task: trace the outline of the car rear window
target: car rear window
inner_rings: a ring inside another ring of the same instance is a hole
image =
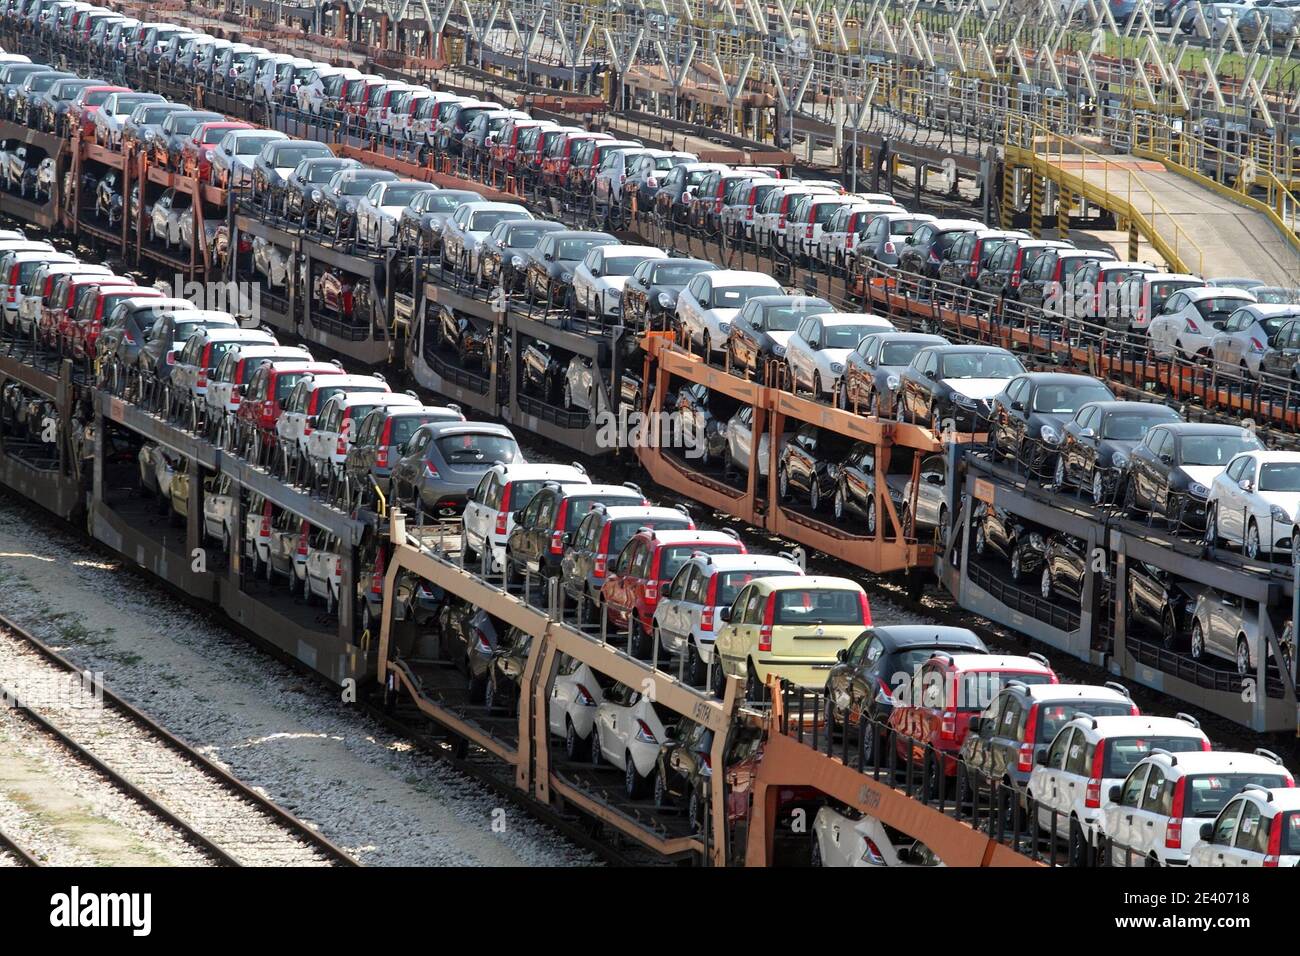
[[[1122,716],[1133,714],[1132,705],[1126,702],[1073,700],[1065,703],[1038,705],[1036,742],[1049,743],[1072,718],[1081,714],[1093,717]]]
[[[778,591],[775,607],[774,625],[863,625],[863,605],[860,592],[853,590],[821,588],[802,588]]]
[[[1105,757],[1102,774],[1106,778],[1125,778],[1137,764],[1154,749],[1162,749],[1172,753],[1200,751],[1203,745],[1201,737],[1157,736],[1109,737],[1105,743]]]
[[[645,499],[641,496],[630,493],[626,496],[606,494],[595,496],[571,496],[566,499],[568,503],[565,526],[562,530],[574,530],[590,510],[593,504],[600,503],[610,506],[641,506]]]
[[[718,543],[714,544],[689,544],[665,546],[660,549],[659,567],[660,571],[660,580],[665,581],[671,580],[686,561],[695,553],[714,554],[735,554],[744,553],[739,543],[733,544]]]
[[[1284,775],[1276,774],[1229,773],[1225,774],[1201,774],[1189,775],[1186,779],[1184,812],[1187,817],[1215,817],[1222,810],[1228,800],[1248,784],[1254,784],[1269,788],[1287,787],[1288,781]]]
[[[742,588],[755,579],[762,578],[788,576],[800,573],[793,569],[777,569],[775,570],[736,570],[724,572],[718,572],[715,576],[717,582],[716,601],[717,606],[728,606],[732,604]]]
[[[610,523],[609,554],[618,554],[636,533],[639,528],[646,527],[658,530],[684,530],[690,528],[690,520],[684,517],[680,519],[661,518],[657,519],[621,519]]]
[[[306,376],[307,372],[289,372],[278,374],[276,378],[275,397],[276,403],[282,405],[294,387]],[[286,361],[285,359],[278,359],[274,361],[281,362]],[[309,361],[305,357],[304,362]],[[292,358],[287,361],[294,361]]]
[[[956,709],[963,713],[976,713],[982,711],[995,699],[1002,688],[1012,681],[1018,681],[1027,685],[1051,684],[1052,674],[1043,672],[1023,672],[1004,670],[972,670],[963,672],[959,675],[960,685],[956,689]]]
[[[470,432],[445,436],[436,440],[436,445],[443,458],[449,465],[489,463],[496,461],[508,464],[514,460],[518,453],[518,447],[513,438],[489,433],[474,433]]]

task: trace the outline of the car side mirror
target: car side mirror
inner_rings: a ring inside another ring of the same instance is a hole
[[[476,488],[470,488],[466,490],[467,497],[471,499],[474,497],[475,492]]]
[[[512,515],[512,519],[515,523],[520,524],[522,523],[524,513],[522,509],[515,511]]]
[[[1035,763],[1040,766],[1048,766],[1048,755],[1046,751],[1038,751],[1035,756]]]
[[[1095,430],[1091,428],[1085,428],[1080,431],[1080,438],[1087,439],[1094,438],[1096,434]]]
[[[1172,464],[1172,455],[1168,453],[1164,453],[1159,456],[1159,461],[1162,463],[1167,465]]]
[[[1238,482],[1238,486],[1241,490],[1249,493],[1254,490],[1254,484],[1252,480],[1248,479],[1242,479]]]
[[[545,253],[543,256],[544,261],[550,262],[554,261],[554,257],[552,253]]]
[[[927,369],[924,374],[926,378],[932,381],[936,379],[936,371],[933,369]]]
[[[836,659],[842,663],[847,661],[848,657],[848,653],[846,648],[839,648],[836,653]]]
[[[1213,823],[1203,823],[1200,828],[1199,835],[1202,840],[1208,840],[1212,838],[1214,830],[1214,826]]]
[[[723,622],[730,622],[732,619],[731,607],[725,607],[720,610],[719,615]]]
[[[1122,799],[1122,787],[1119,785],[1112,785],[1109,791],[1109,801],[1117,803]]]
[[[1019,401],[1013,401],[1009,407],[1014,411],[1019,412],[1023,412],[1025,407],[1023,402]]]
[[[975,716],[970,719],[968,723],[968,733],[975,734],[979,734],[983,725],[983,717]]]

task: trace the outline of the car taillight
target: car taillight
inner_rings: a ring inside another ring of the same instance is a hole
[[[569,502],[566,498],[561,503],[557,514],[556,521],[551,537],[549,549],[551,554],[558,555],[563,554],[564,543],[563,541],[569,507]]]
[[[264,418],[271,419],[275,418],[276,407],[273,399],[268,399],[263,401],[261,413]]]
[[[1278,867],[1280,863],[1281,838],[1284,827],[1284,816],[1279,813],[1269,820],[1270,830],[1268,848],[1262,864],[1263,867],[1274,868]]]
[[[174,365],[176,361],[176,353],[173,351],[169,351],[166,355],[166,364],[170,365]]]
[[[644,597],[647,602],[653,602],[657,601],[658,595],[658,582],[652,581],[646,583],[644,590]]]
[[[1024,734],[1026,739],[1019,747],[1017,759],[1017,771],[1024,773],[1033,771],[1034,749],[1034,742],[1037,736],[1038,704],[1033,704],[1030,709],[1027,719]]]
[[[479,628],[474,628],[474,634],[476,643],[480,651],[486,654],[490,654],[492,649],[490,643],[487,638],[485,633]]]
[[[658,743],[657,739],[650,727],[644,721],[637,719],[637,729],[635,737],[638,741],[650,744],[657,745]]]
[[[586,687],[580,683],[575,686],[576,694],[576,702],[583,706],[588,706],[592,707],[596,706],[596,701],[594,697]]]
[[[297,555],[304,557],[308,554],[308,525],[305,520],[301,526],[301,530],[297,548]]]
[[[702,631],[710,631],[714,630],[715,607],[717,599],[718,578],[716,572],[710,579],[701,616],[700,626]]]
[[[129,330],[124,333],[124,339],[127,344],[132,345],[136,344],[133,336]]]
[[[440,478],[440,474],[435,465],[426,459],[424,463],[425,471],[428,477],[435,479]]]
[[[1182,840],[1182,820],[1185,810],[1185,793],[1186,777],[1182,777],[1178,782],[1175,787],[1172,805],[1166,828],[1165,847],[1172,849],[1180,849]]]
[[[388,446],[382,445],[376,450],[375,463],[376,467],[385,468],[389,467],[389,457]]]
[[[513,483],[507,483],[500,503],[495,525],[495,534],[503,536],[507,533],[508,514],[509,516]]]
[[[887,865],[884,857],[879,848],[870,838],[864,837],[864,848],[862,860],[876,866],[883,866]]]
[[[607,574],[607,560],[610,544],[611,524],[607,522],[602,530],[593,566],[593,577],[602,578]]]
[[[1086,785],[1085,794],[1085,808],[1101,808],[1101,788],[1107,743],[1103,740],[1098,742],[1095,749],[1090,777]]]
[[[786,219],[784,214],[780,214],[778,222],[778,230],[784,230],[786,225]]]
[[[336,454],[340,456],[346,455],[347,451],[347,441],[344,434],[340,433],[337,439],[336,446]]]
[[[776,593],[772,592],[769,596],[765,606],[763,622],[760,627],[758,651],[763,652],[770,652],[772,649],[773,629],[775,613]]]
[[[884,252],[887,254],[896,254],[897,248],[892,240],[887,240],[884,246]]]
[[[264,503],[264,505],[259,533],[259,537],[269,537],[271,529],[271,514],[272,508],[270,502]]]
[[[808,223],[806,230],[806,238],[812,239],[814,234],[814,224]]]
[[[197,374],[196,385],[201,388],[207,387],[207,370],[200,368]]]
[[[1194,333],[1199,333],[1200,331],[1198,326],[1196,322],[1190,318],[1186,320],[1187,324],[1188,330]]]

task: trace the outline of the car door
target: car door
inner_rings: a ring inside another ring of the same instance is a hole
[[[1025,725],[1025,710],[1023,702],[1015,696],[1005,694],[1006,698],[988,742],[988,769],[995,781],[1003,778],[1009,767],[1013,767],[1017,764],[1022,733]]]
[[[681,605],[685,597],[688,583],[696,569],[693,564],[688,563],[683,566],[664,589],[663,596],[657,605],[654,620],[661,632],[677,637],[684,633],[683,627],[684,613]]]
[[[493,493],[497,486],[497,472],[489,471],[483,475],[467,501],[463,514],[463,520],[466,538],[481,545],[495,520],[495,509],[490,507]]]
[[[1059,833],[1068,833],[1068,827],[1062,827],[1062,815],[1068,820],[1067,796],[1063,780],[1066,764],[1078,732],[1073,727],[1066,727],[1057,734],[1047,751],[1044,764],[1037,765],[1031,776],[1030,788],[1037,804],[1038,820],[1040,828],[1050,831],[1054,828]]]
[[[752,607],[757,608],[761,598],[758,588],[752,584],[742,589],[728,610],[730,617],[719,630],[715,643],[715,648],[722,656],[733,658],[728,663],[727,673],[738,673],[743,664],[738,665],[736,661],[743,661],[748,650],[747,638],[748,632],[746,621],[748,609]]]
[[[1231,853],[1225,861],[1225,865],[1240,867],[1262,867],[1268,850],[1269,840],[1269,819],[1263,813],[1259,804],[1253,800],[1246,800],[1243,804]],[[1280,814],[1272,819],[1273,826],[1283,826],[1283,820]]]
[[[976,728],[970,731],[963,746],[963,751],[966,762],[971,769],[979,771],[975,778],[981,783],[997,780],[992,775],[992,748],[993,740],[1000,730],[1001,716],[1008,699],[1006,695],[1000,694],[978,715],[978,722]]]
[[[431,432],[421,429],[416,432],[407,444],[405,453],[391,473],[390,479],[397,499],[403,501],[409,500],[413,497],[423,465],[424,453],[431,439]]]
[[[1119,856],[1112,856],[1116,866],[1134,862],[1135,856],[1125,860],[1122,855],[1125,850],[1144,857],[1150,847],[1142,843],[1150,834],[1142,823],[1150,814],[1142,810],[1141,805],[1145,797],[1145,783],[1152,765],[1144,763],[1134,769],[1120,786],[1120,797],[1115,806],[1106,810],[1106,832]]]
[[[834,708],[850,720],[855,716],[851,712],[853,700],[851,691],[854,674],[862,667],[867,646],[873,639],[871,632],[865,632],[852,642],[845,652],[843,660],[837,661],[831,668],[827,677],[827,693]]]
[[[1239,822],[1247,801],[1242,798],[1237,798],[1230,801],[1220,813],[1213,824],[1210,838],[1193,848],[1192,861],[1194,865],[1217,867],[1236,865],[1236,852],[1234,848]]]
[[[1170,780],[1161,766],[1153,763],[1149,765],[1149,772],[1142,788],[1140,806],[1126,809],[1124,820],[1126,825],[1127,844],[1136,852],[1144,857],[1157,847],[1164,847],[1166,824],[1172,811],[1174,782]]]
[[[1236,542],[1241,540],[1244,530],[1243,509],[1247,506],[1246,497],[1248,493],[1242,489],[1239,482],[1252,480],[1254,476],[1254,459],[1248,456],[1241,456],[1231,463],[1221,477],[1217,476],[1215,482],[1218,492],[1215,496],[1216,518],[1219,535],[1229,542]]]

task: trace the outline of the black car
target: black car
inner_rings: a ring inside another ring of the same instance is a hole
[[[482,245],[478,259],[478,282],[480,286],[493,287],[499,284],[507,293],[517,293],[523,290],[526,263],[525,256],[549,233],[563,231],[567,228],[561,223],[548,221],[508,219],[497,224]]]
[[[467,314],[439,306],[434,314],[435,323],[432,329],[436,347],[454,353],[460,366],[467,369],[476,368],[485,374],[489,371],[493,333],[491,326],[472,318]],[[529,349],[525,349],[526,357]]]
[[[488,670],[502,634],[507,630],[504,623],[471,603],[453,600],[443,605],[438,617],[439,649],[443,658],[452,662],[467,678],[469,699],[471,703],[482,703],[488,683]]]
[[[198,110],[187,110],[169,113],[163,120],[157,134],[152,140],[152,161],[169,169],[180,170],[184,146],[197,126],[203,123],[224,121],[226,117],[218,112]]]
[[[907,332],[877,332],[864,337],[845,360],[845,370],[836,391],[836,405],[843,409],[862,410],[874,417],[886,417],[893,414],[894,397],[899,387],[901,374],[921,349],[929,346],[950,344],[943,336]]]
[[[973,551],[976,557],[982,558],[991,551],[999,553],[1009,564],[1013,581],[1019,583],[1041,568],[1046,543],[1041,533],[1032,529],[1017,516],[996,506],[980,502],[973,513],[972,524],[974,531]]]
[[[617,244],[618,240],[608,233],[584,231],[563,230],[546,234],[537,245],[523,256],[525,277],[524,291],[531,300],[550,306],[565,302],[565,292],[572,280],[573,271],[585,256],[588,250],[594,246]]]
[[[957,237],[950,247],[946,257],[939,267],[939,278],[943,281],[970,288],[975,287],[978,276],[1000,246],[1009,240],[1029,237],[1024,232],[993,229],[980,229]]]
[[[621,297],[620,308],[624,324],[632,329],[662,331],[669,329],[671,318],[675,313],[678,294],[697,273],[718,269],[715,264],[701,259],[685,258],[650,259],[640,263],[626,282]]]
[[[725,454],[726,446],[725,422],[715,415],[712,410],[713,393],[704,383],[692,383],[683,386],[666,400],[665,409],[676,413],[680,425],[683,442],[695,449],[694,460],[700,467],[705,468]]]
[[[876,466],[875,445],[865,442],[857,442],[850,448],[848,453],[840,463],[832,468],[832,478],[834,485],[833,513],[837,524],[843,527],[850,516],[865,523],[868,536],[875,537],[877,532],[876,483]]]
[[[1051,240],[1023,238],[1005,240],[995,251],[979,274],[975,284],[980,290],[991,295],[1017,298],[1022,280],[1037,258],[1050,250],[1073,248],[1072,244],[1064,240]]]
[[[1061,449],[1057,459],[1054,482],[1059,487],[1072,485],[1089,491],[1095,503],[1099,505],[1108,501],[1118,486],[1117,478],[1127,467],[1129,456],[1148,430],[1156,425],[1182,421],[1176,411],[1168,406],[1152,402],[1100,401],[1085,403],[1065,426]]]
[[[389,171],[364,167],[339,170],[320,189],[320,195],[317,199],[317,231],[336,238],[347,238],[352,236],[355,228],[355,213],[357,204],[374,183],[398,179],[397,174]]]
[[[950,219],[940,219],[922,224],[907,239],[899,254],[899,269],[935,278],[939,276],[940,267],[956,240],[968,233],[986,229],[983,223],[972,220]]]
[[[523,392],[535,396],[548,404],[559,405],[566,371],[566,364],[554,355],[549,343],[533,340],[524,347],[520,356],[520,387]]]
[[[1232,457],[1241,452],[1262,449],[1263,445],[1251,430],[1237,426],[1195,423],[1174,423],[1151,428],[1141,443],[1133,449],[1124,478],[1123,504],[1129,514],[1144,512],[1161,515],[1176,527],[1186,523],[1204,527],[1210,486],[1215,476],[1226,468]]]
[[[668,739],[661,747],[657,758],[658,768],[654,783],[654,799],[656,808],[663,810],[679,806],[684,799],[687,819],[694,833],[700,831],[705,823],[703,811],[712,777],[711,756],[714,734],[712,730],[683,717],[678,723],[664,728]]]
[[[13,118],[18,124],[34,128],[37,127],[40,114],[42,97],[56,83],[68,78],[75,78],[75,73],[50,69],[28,72],[17,92],[13,108]]]
[[[1082,602],[1088,566],[1086,544],[1082,540],[1068,534],[1053,534],[1046,539],[1046,547],[1043,553],[1040,580],[1040,593],[1044,600],[1051,600],[1056,596],[1064,596],[1078,602]]]
[[[401,450],[421,426],[437,421],[463,420],[463,413],[455,404],[442,407],[378,406],[364,416],[355,433],[355,437],[344,463],[344,470],[354,483],[354,487],[366,487],[372,480],[382,491],[388,488],[392,468],[398,459]],[[328,397],[322,393],[317,399],[318,406]]]
[[[140,378],[149,388],[159,388],[168,382],[173,365],[172,356],[178,354],[192,334],[203,329],[221,326],[233,327],[238,323],[230,316],[202,310],[183,310],[162,313],[138,352],[137,361]],[[153,392],[150,397],[161,398],[161,392]]]
[[[1024,366],[1007,350],[991,346],[961,345],[923,347],[899,376],[899,389],[895,403],[895,414],[898,420],[926,423],[938,434],[949,420],[958,431],[981,431],[987,429],[994,396],[1008,380],[1024,372]]]
[[[504,710],[512,716],[518,712],[521,683],[533,642],[533,636],[520,628],[511,626],[506,632],[504,637],[490,658],[484,695],[484,704],[490,714],[498,710]]]
[[[815,513],[836,490],[836,478],[840,463],[844,461],[854,443],[847,437],[831,431],[822,431],[816,426],[804,423],[781,451],[778,463],[778,494],[781,501],[790,502],[796,490],[806,493],[810,509]]]
[[[95,342],[95,355],[103,382],[108,380],[108,376],[115,367],[118,373],[125,376],[128,369],[137,369],[140,350],[150,337],[162,314],[177,311],[178,300],[151,297],[143,299],[127,299],[117,304],[103,321],[101,331]],[[178,311],[197,311],[181,307]]]
[[[608,507],[626,506],[643,507],[649,505],[640,488],[630,483],[622,485],[574,484],[566,485],[548,481],[532,498],[524,508],[514,513],[515,524],[506,542],[506,562],[505,575],[508,581],[527,571],[547,577],[558,577],[562,574],[563,556],[579,526],[595,505],[602,504]]]
[[[803,295],[762,295],[748,299],[731,323],[724,348],[732,371],[760,382],[766,382],[768,366],[784,361],[786,342],[808,315],[835,312],[835,307],[825,299]]]
[[[396,238],[396,245],[420,255],[430,256],[439,253],[441,246],[442,227],[459,206],[467,202],[482,201],[482,195],[471,190],[439,188],[420,192],[412,202],[402,209],[399,217]]]
[[[968,653],[987,653],[988,649],[977,635],[965,628],[933,625],[881,625],[864,631],[849,646],[837,652],[837,661],[828,673],[825,690],[828,727],[865,721],[883,728],[889,721],[897,694],[902,688],[910,686],[919,667],[937,651]],[[874,761],[877,735],[868,733],[863,736],[866,762]]]
[[[316,221],[317,200],[322,188],[337,171],[361,167],[359,160],[330,156],[321,156],[302,160],[294,169],[285,182],[282,192],[283,200],[282,210],[284,217],[303,226]]]
[[[1187,642],[1187,637],[1190,633],[1198,598],[1204,587],[1178,578],[1161,568],[1141,561],[1128,560],[1125,571],[1127,604],[1125,610],[1127,623],[1130,629],[1136,625],[1159,635],[1163,648],[1172,650]]]
[[[988,431],[990,452],[995,459],[1005,456],[1014,457],[1034,473],[1052,465],[1062,444],[1065,424],[1085,403],[1114,400],[1114,395],[1104,383],[1090,376],[1050,372],[1033,372],[1015,377],[994,397]]]

